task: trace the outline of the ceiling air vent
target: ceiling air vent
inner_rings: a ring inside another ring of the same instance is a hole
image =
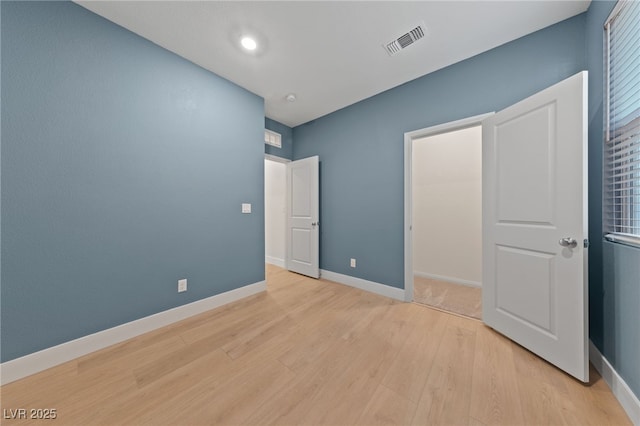
[[[421,39],[425,36],[424,25],[418,25],[418,26],[394,40],[384,45],[385,49],[390,56],[392,56],[398,53],[402,50]]]

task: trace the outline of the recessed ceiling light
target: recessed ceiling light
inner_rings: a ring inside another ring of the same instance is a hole
[[[252,51],[256,49],[257,45],[256,41],[253,38],[246,36],[241,39],[241,45],[247,50]]]
[[[291,93],[286,96],[286,100],[289,102],[295,102],[297,98],[295,94]]]

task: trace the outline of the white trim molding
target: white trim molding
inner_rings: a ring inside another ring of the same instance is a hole
[[[111,328],[67,342],[0,364],[0,385],[4,385],[82,356],[193,316],[261,292],[266,291],[266,281],[261,281],[256,283],[245,286],[158,313]]]
[[[425,273],[427,272],[414,271],[414,276],[426,278],[458,284],[473,287],[482,287],[481,282],[462,279],[454,277],[437,275],[438,274]]]
[[[265,159],[268,160],[276,162],[285,164],[291,162],[291,160],[285,158],[270,154],[266,154],[265,152]]]
[[[386,285],[351,276],[321,269],[321,278],[342,284],[387,297],[402,301],[404,301],[404,290]]]
[[[591,362],[608,385],[614,395],[619,402],[634,425],[640,425],[640,401],[620,375],[616,371],[606,358],[599,351],[592,341],[589,341],[589,357]]]
[[[283,259],[267,255],[266,257],[265,255],[265,262],[286,269],[285,263],[285,260]]]

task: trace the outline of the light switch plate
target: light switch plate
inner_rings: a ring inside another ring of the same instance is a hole
[[[183,292],[187,291],[187,279],[182,279],[178,280],[178,292]]]
[[[249,203],[242,203],[242,213],[251,213],[251,204]]]

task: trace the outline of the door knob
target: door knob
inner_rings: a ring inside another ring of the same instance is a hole
[[[577,241],[574,239],[570,237],[564,237],[566,238],[562,238],[559,240],[559,244],[564,247],[575,248],[577,245]]]

